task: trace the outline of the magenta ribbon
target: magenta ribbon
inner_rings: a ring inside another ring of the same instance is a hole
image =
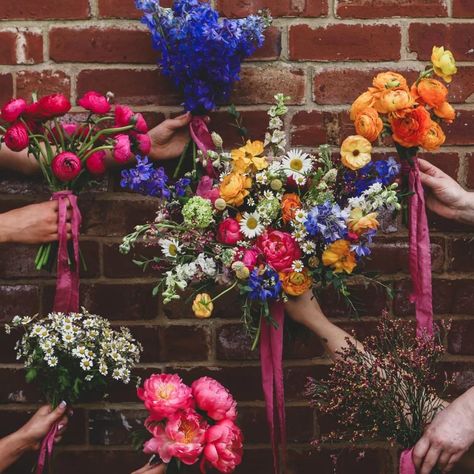
[[[46,460],[50,465],[54,444],[54,440],[58,430],[58,423],[54,423],[50,430],[42,442],[39,455],[36,471],[36,474],[42,474],[46,465]]]
[[[279,448],[281,445],[283,456],[283,465],[286,465],[286,425],[284,392],[283,373],[283,338],[284,316],[284,306],[282,302],[276,301],[271,304],[270,311],[271,316],[278,326],[275,328],[262,317],[261,328],[260,351],[263,389],[266,405],[266,410],[267,418],[271,434],[275,472],[279,473]]]
[[[58,226],[59,244],[57,262],[57,274],[56,291],[54,305],[54,311],[67,313],[72,312],[77,312],[79,308],[79,271],[80,267],[79,246],[79,230],[82,218],[77,203],[77,198],[72,191],[65,191],[55,192],[52,196],[51,200],[58,200]],[[71,229],[74,261],[72,269],[69,260],[67,233],[67,214],[69,206],[71,210]]]
[[[412,458],[413,449],[406,449],[408,450],[403,451],[400,458],[399,469],[399,474],[416,474],[416,471]]]
[[[207,158],[207,154],[209,150],[214,151],[216,147],[215,146],[213,140],[206,123],[202,116],[193,116],[190,125],[190,133],[191,137],[198,148],[203,154],[203,158]],[[207,175],[211,177],[215,177],[215,172],[210,159],[207,159],[207,164],[206,169]]]

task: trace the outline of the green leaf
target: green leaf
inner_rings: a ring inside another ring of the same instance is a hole
[[[38,374],[37,375],[37,371],[35,368],[31,368],[27,370],[25,378],[27,383],[29,383],[33,382],[36,378]]]

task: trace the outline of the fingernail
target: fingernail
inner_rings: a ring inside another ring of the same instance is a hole
[[[58,427],[58,431],[62,430],[64,426],[64,424],[59,424]]]
[[[60,408],[65,408],[67,406],[67,402],[63,400],[59,405]]]

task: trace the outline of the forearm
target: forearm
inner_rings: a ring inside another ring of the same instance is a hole
[[[457,214],[457,220],[463,223],[467,224],[474,225],[474,192],[466,192],[464,201],[462,206],[458,209]]]
[[[27,150],[20,152],[14,152],[10,150],[4,145],[0,151],[0,166],[1,168],[19,172],[26,175],[33,175],[39,172],[40,170],[39,164],[33,155],[29,154]]]
[[[22,437],[21,431],[18,431],[0,440],[0,472],[2,472],[7,468],[13,464],[24,454],[32,449],[30,444]]]

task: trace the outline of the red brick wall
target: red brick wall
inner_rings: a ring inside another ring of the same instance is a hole
[[[448,128],[448,141],[442,152],[428,157],[469,188],[474,188],[474,61],[474,2],[470,0],[218,0],[217,4],[227,16],[245,15],[267,5],[277,17],[264,48],[244,68],[242,83],[237,86],[234,101],[243,111],[254,136],[261,135],[265,125],[265,110],[278,90],[293,96],[287,127],[293,145],[311,148],[326,141],[336,146],[352,129],[347,117],[348,104],[367,86],[374,73],[389,67],[409,72],[420,67],[416,59],[427,60],[433,43],[451,48],[460,63],[459,73],[450,89],[458,113],[457,122]],[[249,351],[248,342],[239,325],[239,304],[235,296],[220,305],[211,321],[197,321],[179,304],[164,307],[151,296],[152,277],[143,274],[116,251],[122,235],[153,215],[153,201],[119,192],[113,177],[100,190],[81,197],[84,220],[82,243],[89,267],[82,277],[82,302],[91,310],[131,326],[145,345],[142,374],[162,369],[179,370],[188,381],[202,374],[212,374],[230,388],[240,401],[241,420],[249,447],[240,473],[265,474],[272,472],[257,356]],[[60,90],[74,99],[89,88],[114,91],[118,100],[146,113],[152,124],[180,110],[176,95],[154,66],[155,57],[146,30],[138,23],[132,0],[0,0],[0,101],[37,90],[42,94]],[[434,300],[437,316],[452,316],[455,324],[447,340],[446,370],[459,372],[458,392],[471,385],[474,375],[474,247],[471,229],[433,218]],[[127,473],[146,460],[131,451],[125,427],[142,417],[132,387],[114,391],[108,403],[93,403],[77,406],[65,444],[57,449],[56,472],[70,474],[105,471]],[[301,394],[306,375],[323,374],[328,362],[315,338],[303,332],[286,346],[286,379],[290,449],[288,473],[333,473],[330,455],[337,452],[325,447],[321,453],[310,452],[309,440],[331,427],[327,420],[318,420],[307,406]],[[374,287],[355,291],[361,306],[361,321],[349,321],[342,306],[328,296],[324,304],[338,323],[355,328],[360,335],[369,332],[385,305],[398,316],[413,317],[413,309],[408,302],[406,231],[379,239],[372,267],[398,290],[393,303]],[[54,280],[51,275],[36,273],[32,265],[35,249],[21,246],[0,247],[0,323],[19,313],[47,312],[51,305]],[[0,436],[15,428],[36,405],[37,393],[23,383],[23,373],[13,358],[13,338],[0,335]],[[337,465],[337,473],[396,474],[396,452],[376,445],[368,447],[359,462],[357,451],[343,451]],[[40,182],[0,172],[0,211],[48,198]],[[235,140],[223,111],[214,115],[214,127],[225,132],[226,140]],[[28,472],[24,466],[11,472]]]

